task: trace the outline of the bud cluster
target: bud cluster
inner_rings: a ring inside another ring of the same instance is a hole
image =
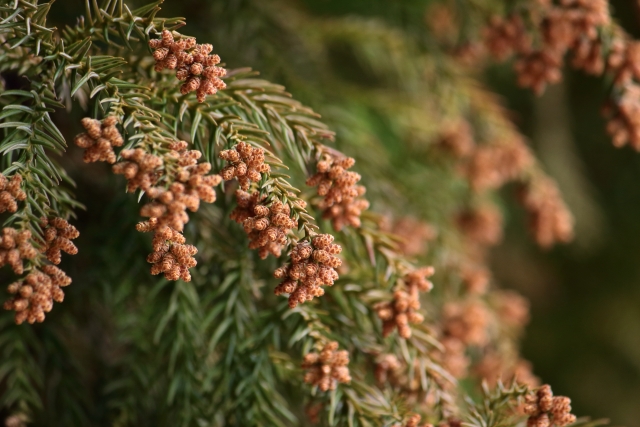
[[[184,141],[175,141],[170,144],[170,151],[166,154],[163,162],[166,168],[173,167],[167,180],[174,180],[166,188],[158,186],[147,188],[147,194],[152,200],[141,208],[140,214],[144,217],[156,218],[158,222],[158,227],[168,226],[182,233],[185,224],[190,220],[186,210],[193,212],[199,210],[200,202],[213,203],[216,199],[216,194],[214,189],[222,180],[219,175],[207,175],[211,169],[211,164],[206,162],[200,163],[196,161],[202,156],[198,150],[186,150],[188,144]]]
[[[289,205],[283,203],[279,200],[275,200],[268,206],[263,203],[265,196],[261,197],[258,192],[250,194],[242,190],[236,190],[237,207],[231,212],[231,218],[242,225],[250,240],[249,249],[258,249],[260,258],[264,259],[270,254],[280,257],[283,247],[288,243],[288,232],[298,226],[297,221],[291,218],[291,209]]]
[[[18,174],[15,174],[9,179],[0,173],[0,213],[7,211],[13,213],[17,212],[17,201],[24,201],[27,197],[26,193],[20,188],[22,181],[22,176]]]
[[[491,277],[491,273],[486,267],[479,265],[474,265],[470,264],[463,267],[461,271],[461,276],[462,282],[467,293],[473,295],[482,295],[486,293],[488,289]]]
[[[551,179],[546,178],[542,178],[528,183],[521,191],[521,202],[527,210],[529,214],[529,227],[537,243],[542,247],[547,248],[558,242],[567,242],[571,240],[573,236],[573,217],[562,199],[559,191],[556,185]]]
[[[20,275],[24,272],[23,259],[33,259],[38,255],[38,251],[31,245],[31,233],[28,229],[19,232],[13,228],[7,227],[2,229],[2,233],[0,236],[0,268],[7,264],[11,267],[15,274]]]
[[[318,194],[324,198],[319,207],[324,208],[323,218],[330,219],[335,230],[340,231],[346,224],[355,227],[360,227],[360,214],[369,207],[368,201],[362,197],[366,191],[365,187],[357,184],[361,178],[360,174],[348,170],[354,165],[355,159],[348,157],[339,157],[326,153],[317,164],[317,173],[309,178],[305,183],[310,186],[316,186]]]
[[[260,182],[262,175],[270,172],[270,166],[265,163],[265,153],[264,149],[251,147],[250,143],[240,142],[229,150],[224,150],[218,156],[226,161],[230,164],[221,170],[220,174],[225,181],[228,181],[237,178],[241,188],[245,191],[249,189],[251,182]]]
[[[36,322],[43,322],[45,318],[45,314],[52,310],[53,302],[62,302],[64,298],[64,293],[61,287],[67,286],[71,283],[71,279],[60,269],[52,265],[43,265],[40,270],[34,269],[23,279],[13,283],[8,286],[8,292],[16,296],[4,303],[5,310],[15,310],[15,323],[20,324],[26,321],[32,324]]]
[[[176,70],[176,77],[181,81],[185,82],[181,87],[181,93],[185,95],[196,90],[198,102],[204,102],[207,95],[212,95],[226,87],[225,83],[220,79],[227,74],[225,69],[217,66],[220,62],[220,56],[211,53],[213,47],[209,44],[196,44],[195,38],[181,36],[177,41],[170,30],[162,30],[161,39],[153,39],[149,41],[149,46],[153,51],[153,57],[156,62],[155,71],[161,71],[165,69]]]
[[[120,155],[124,160],[113,165],[112,169],[114,173],[123,175],[127,180],[127,192],[133,192],[139,188],[146,191],[158,180],[161,175],[159,168],[164,165],[161,157],[148,153],[140,147],[135,149],[126,149],[121,151]]]
[[[538,50],[527,53],[516,65],[519,76],[520,85],[533,88],[537,93],[541,93],[547,83],[553,83],[561,80],[561,69],[564,55],[569,49],[575,53],[574,65],[590,72],[600,74],[603,70],[604,64],[599,53],[601,49],[601,43],[598,39],[598,27],[609,23],[608,2],[604,0],[562,0],[558,6],[552,6],[548,8],[540,25],[544,41],[543,46]]]
[[[338,383],[349,383],[351,379],[348,366],[349,362],[349,353],[345,350],[337,351],[338,345],[336,341],[327,343],[319,354],[314,352],[306,354],[301,367],[307,371],[304,376],[304,381],[309,384],[316,386],[323,391],[334,390]]]
[[[483,30],[483,38],[485,46],[490,53],[498,60],[503,60],[517,52],[526,52],[530,50],[532,41],[530,36],[527,32],[523,19],[518,15],[513,15],[505,19],[499,16],[492,16],[486,28]]]
[[[105,161],[112,164],[116,162],[116,156],[112,147],[119,147],[123,145],[124,141],[116,126],[118,119],[114,116],[107,116],[102,122],[87,117],[82,119],[82,126],[86,129],[86,133],[83,133],[76,136],[74,141],[77,146],[85,149],[83,160],[87,163],[99,161]]]
[[[457,225],[461,232],[469,241],[481,246],[491,246],[500,242],[502,238],[502,226],[503,220],[501,212],[495,205],[486,203],[478,206],[470,207],[466,209],[457,216]]]
[[[443,309],[443,329],[445,336],[452,337],[467,345],[471,345],[482,346],[488,342],[487,328],[489,321],[489,313],[486,306],[479,300],[469,300],[467,301],[459,301],[446,303]]]
[[[535,394],[530,394],[525,397],[524,411],[529,417],[527,421],[527,427],[548,427],[553,426],[562,427],[574,423],[576,419],[575,415],[571,414],[571,399],[563,396],[553,396],[550,385],[543,385],[537,390]]]
[[[163,273],[168,280],[177,280],[181,278],[185,281],[192,280],[188,269],[196,265],[196,261],[193,257],[198,251],[193,245],[185,245],[185,238],[181,233],[189,219],[188,211],[194,212],[198,210],[201,202],[212,203],[217,199],[214,187],[221,183],[222,179],[219,175],[207,175],[211,170],[211,164],[206,162],[198,163],[202,153],[196,150],[187,150],[188,144],[184,141],[172,141],[169,145],[169,151],[161,157],[146,153],[143,149],[123,150],[122,155],[127,161],[114,165],[114,172],[124,174],[129,181],[128,189],[140,188],[145,190],[151,201],[143,205],[140,212],[141,216],[148,217],[148,221],[139,223],[136,227],[139,232],[154,232],[153,245],[153,252],[147,257],[147,261],[152,264],[151,273],[155,275]],[[163,178],[163,186],[155,185]]]
[[[336,270],[343,262],[336,255],[342,251],[341,245],[333,244],[334,236],[327,234],[320,234],[311,238],[311,241],[298,242],[291,252],[290,257],[290,263],[277,269],[274,273],[274,277],[283,280],[275,289],[275,295],[289,294],[289,307],[294,308],[297,304],[309,301],[324,294],[323,285],[332,286],[339,276]]]
[[[373,307],[379,317],[383,322],[383,336],[388,336],[397,327],[400,336],[406,339],[411,337],[412,331],[408,324],[419,324],[423,322],[424,318],[418,311],[420,307],[419,292],[427,292],[431,290],[434,285],[426,278],[432,276],[434,272],[433,267],[427,267],[418,269],[406,275],[402,280],[403,284],[396,289],[393,295],[393,300],[379,303]]]
[[[45,242],[41,250],[50,262],[57,265],[61,262],[61,251],[71,255],[77,254],[78,250],[76,246],[71,241],[79,236],[78,230],[72,225],[62,218],[42,218],[41,223]]]
[[[473,189],[479,191],[498,188],[507,182],[516,178],[529,166],[533,163],[533,155],[522,139],[517,138],[512,140],[499,143],[480,146],[475,149],[468,161],[464,166],[464,173]]]
[[[556,4],[540,4],[542,10],[534,12],[536,26],[541,35],[541,45],[534,49],[522,19],[518,16],[513,16],[505,20],[496,16],[491,19],[485,31],[485,46],[497,59],[503,59],[513,53],[519,54],[515,67],[519,76],[518,81],[521,86],[531,88],[538,93],[543,92],[547,84],[560,81],[562,77],[562,66],[565,54],[570,50],[574,54],[573,66],[594,74],[602,73],[605,65],[602,56],[602,43],[599,39],[598,28],[609,23],[610,19],[607,0],[562,0]]]
[[[500,290],[502,291],[492,292],[491,297],[491,302],[495,309],[495,313],[499,319],[501,324],[511,328],[521,329],[529,322],[529,301],[517,292],[510,290]]]
[[[400,377],[402,365],[395,354],[383,354],[378,357],[375,365],[374,376],[378,384],[382,384],[389,382],[393,385],[398,385],[397,378]]]
[[[147,262],[151,263],[151,274],[156,275],[163,273],[166,279],[174,281],[181,279],[186,282],[191,281],[191,275],[188,269],[196,266],[197,262],[193,256],[197,253],[197,248],[192,245],[187,245],[184,236],[178,231],[166,225],[161,224],[158,218],[152,217],[147,221],[136,224],[136,229],[141,232],[154,232],[154,236],[152,242],[153,252],[147,256]]]

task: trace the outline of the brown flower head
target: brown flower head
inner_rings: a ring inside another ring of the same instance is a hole
[[[490,271],[485,267],[477,265],[467,265],[462,269],[461,276],[464,287],[469,294],[477,295],[481,295],[485,294],[489,286],[491,275]]]
[[[548,178],[541,178],[530,182],[521,190],[521,201],[529,215],[529,227],[539,246],[547,248],[558,242],[566,243],[572,240],[573,236],[573,217],[564,202],[554,181]]]
[[[52,265],[43,265],[40,270],[34,269],[23,279],[9,285],[8,292],[15,296],[4,303],[5,310],[15,310],[15,323],[20,324],[26,321],[32,324],[36,322],[43,322],[45,318],[45,313],[49,312],[53,306],[53,302],[62,302],[64,298],[64,291],[60,288],[70,284],[71,280],[63,271]]]
[[[361,178],[360,174],[348,170],[354,165],[355,159],[348,157],[340,157],[326,152],[317,164],[317,173],[307,180],[306,185],[317,187],[318,195],[323,197],[320,207],[324,209],[323,218],[331,220],[335,230],[340,231],[346,224],[355,227],[360,227],[360,214],[369,207],[369,202],[362,198],[366,190],[363,186],[357,185]]]
[[[640,151],[640,86],[633,83],[628,83],[622,88],[622,92],[619,98],[614,100],[604,109],[605,114],[608,118],[607,131],[612,138],[613,145],[617,147],[623,147],[628,143],[635,151]]]
[[[105,161],[112,164],[116,162],[116,156],[112,147],[118,147],[123,145],[124,141],[116,126],[118,119],[114,116],[109,116],[102,120],[102,122],[89,118],[82,118],[82,124],[87,133],[83,133],[76,136],[74,141],[77,146],[85,149],[83,160],[87,162]]]
[[[576,421],[575,415],[571,414],[571,401],[568,397],[560,396],[553,396],[550,385],[543,385],[534,393],[530,394],[525,397],[525,401],[524,412],[529,416],[527,423],[527,427],[547,427],[554,426],[563,427]]]
[[[397,385],[395,380],[399,377],[398,372],[402,365],[398,359],[394,354],[384,354],[379,357],[377,362],[374,374],[377,382],[382,385],[388,381],[393,385]]]
[[[420,309],[419,292],[427,292],[431,290],[434,285],[426,278],[434,274],[434,270],[431,266],[419,269],[407,274],[403,279],[393,294],[393,300],[379,303],[374,306],[374,309],[383,323],[383,336],[387,336],[397,327],[399,335],[403,338],[410,338],[412,333],[409,324],[419,324],[423,322],[424,316],[417,311]]]
[[[537,94],[543,94],[547,84],[552,84],[560,82],[562,78],[562,69],[563,59],[562,54],[552,50],[539,50],[531,53],[517,60],[515,67],[518,77],[518,83],[521,87],[530,88]]]
[[[180,80],[185,82],[181,87],[181,93],[185,95],[196,90],[198,102],[204,102],[207,95],[212,95],[226,87],[225,83],[220,79],[227,74],[224,68],[217,66],[220,62],[220,56],[211,53],[213,47],[209,44],[196,44],[195,38],[191,38],[180,35],[178,39],[174,39],[174,33],[168,30],[162,30],[161,39],[151,39],[148,44],[153,51],[153,56],[156,63],[155,69],[160,72],[164,69],[176,70],[176,77]]]
[[[533,155],[522,139],[518,138],[510,139],[502,142],[479,146],[474,150],[467,162],[463,167],[463,173],[466,177],[474,190],[479,192],[490,189],[496,189],[508,182],[516,178],[528,167],[533,163]]]
[[[264,259],[270,254],[279,257],[283,248],[288,242],[288,232],[297,227],[297,221],[291,218],[291,209],[289,205],[275,199],[270,205],[263,204],[264,197],[260,198],[259,193],[255,192],[251,195],[242,190],[236,190],[237,206],[231,214],[231,218],[235,221],[242,224],[250,240],[249,247],[253,249],[258,249],[260,258]]]
[[[416,256],[424,253],[429,242],[436,238],[437,234],[436,228],[427,223],[412,217],[402,217],[393,223],[389,230],[403,240],[398,244],[399,248],[406,256]]]
[[[9,179],[0,173],[0,213],[7,211],[13,213],[17,212],[17,202],[26,200],[27,194],[21,189],[22,177],[21,175],[16,173]]]
[[[501,290],[501,291],[493,293],[492,297],[495,307],[497,315],[502,324],[512,327],[521,328],[525,326],[529,320],[529,301],[521,295],[514,291],[508,290]]]
[[[298,242],[291,252],[290,257],[290,263],[277,269],[274,273],[274,277],[284,280],[275,288],[275,295],[289,294],[289,307],[294,308],[299,304],[311,300],[324,294],[323,285],[332,286],[339,276],[336,270],[342,262],[336,255],[342,251],[341,245],[333,244],[333,236],[326,234],[315,235],[310,241]]]
[[[265,161],[265,149],[253,147],[249,144],[244,142],[240,142],[231,149],[222,151],[218,156],[230,163],[219,173],[225,181],[237,178],[241,188],[245,191],[249,189],[251,182],[259,182],[263,175],[270,172],[270,166]]]
[[[473,135],[473,131],[470,124],[465,119],[458,119],[460,120],[445,124],[439,136],[438,143],[441,147],[449,152],[457,158],[462,158],[466,157],[472,153],[476,145]]]
[[[123,175],[127,180],[127,191],[132,192],[139,188],[145,191],[149,189],[152,185],[156,183],[160,175],[158,170],[163,164],[162,158],[146,152],[140,147],[135,149],[128,149],[120,151],[120,155],[124,160],[114,164],[112,169],[114,173]]]
[[[154,235],[152,243],[153,251],[147,258],[147,262],[152,263],[151,274],[156,275],[163,273],[166,279],[175,281],[181,279],[187,282],[191,280],[189,269],[197,265],[197,261],[192,257],[198,252],[195,246],[185,244],[185,238],[181,233],[165,225],[160,225],[156,218],[152,218],[148,221],[140,223],[136,226],[138,231],[145,232],[153,231]]]
[[[482,246],[491,246],[499,243],[502,238],[502,215],[499,209],[495,206],[491,204],[484,204],[463,211],[457,218],[457,224],[461,231],[470,241]]]
[[[351,379],[348,368],[349,358],[348,352],[344,350],[337,352],[338,342],[328,342],[319,354],[314,352],[306,354],[301,367],[307,371],[304,377],[304,381],[309,384],[316,386],[323,391],[334,390],[338,383],[349,383]]]
[[[33,259],[37,256],[38,252],[31,244],[31,232],[27,230],[19,232],[13,228],[7,227],[2,229],[2,233],[0,236],[0,268],[6,264],[11,267],[15,274],[20,275],[24,272],[23,259]]]
[[[517,52],[526,52],[530,49],[531,43],[531,38],[526,29],[523,21],[521,17],[517,15],[513,15],[506,20],[498,16],[493,16],[484,30],[484,42],[487,49],[493,56],[499,60],[503,60]]]
[[[156,218],[158,222],[158,227],[168,226],[182,233],[185,224],[190,220],[187,211],[196,212],[200,206],[200,202],[213,203],[216,199],[216,194],[214,189],[222,180],[219,175],[207,175],[211,168],[209,163],[197,163],[202,154],[196,150],[186,150],[187,143],[183,141],[174,141],[171,145],[171,151],[165,155],[164,165],[172,165],[172,171],[166,178],[165,186],[148,188],[147,195],[153,200],[141,208],[140,214],[145,217]]]
[[[44,218],[40,220],[43,228],[44,243],[41,250],[50,262],[57,265],[61,262],[61,251],[71,255],[77,254],[78,250],[76,246],[71,241],[79,236],[78,230],[72,225],[62,218]]]
[[[457,338],[466,345],[471,345],[482,346],[488,342],[487,328],[489,321],[489,313],[485,305],[478,300],[470,300],[463,302],[452,302],[446,303],[443,309],[443,329],[446,336]]]

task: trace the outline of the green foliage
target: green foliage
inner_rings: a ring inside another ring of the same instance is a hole
[[[460,279],[452,266],[464,258],[464,238],[455,226],[454,212],[497,195],[477,196],[456,172],[456,165],[433,146],[443,121],[456,116],[473,119],[480,145],[517,133],[498,105],[474,80],[420,31],[412,12],[425,6],[415,1],[393,16],[411,18],[406,31],[369,19],[336,19],[307,27],[307,16],[284,2],[279,10],[258,1],[218,2],[210,6],[225,13],[243,12],[238,19],[254,29],[251,13],[264,13],[265,28],[293,41],[313,59],[323,90],[301,91],[308,100],[323,109],[337,134],[311,108],[249,68],[230,69],[225,77],[226,89],[198,104],[194,94],[183,95],[172,71],[156,72],[148,43],[166,29],[174,31],[185,25],[184,18],[158,18],[162,0],[132,9],[122,0],[87,0],[77,24],[59,29],[46,26],[53,2],[0,0],[0,74],[17,78],[19,87],[0,86],[0,162],[3,175],[21,174],[28,198],[3,224],[41,236],[40,217],[77,217],[88,235],[86,256],[72,265],[74,283],[65,303],[58,304],[44,325],[12,325],[6,312],[0,318],[0,402],[3,416],[26,416],[33,425],[99,426],[289,426],[310,424],[314,409],[320,426],[396,426],[416,410],[434,424],[462,414],[472,427],[498,427],[522,421],[505,412],[530,389],[520,386],[485,391],[480,404],[462,396],[478,394],[475,388],[456,381],[434,354],[444,351],[440,321],[443,303],[460,294]],[[299,226],[289,244],[331,231],[314,192],[305,185],[322,153],[340,155],[339,147],[357,158],[376,211],[431,220],[441,230],[433,250],[410,259],[398,249],[399,238],[386,231],[380,214],[364,212],[361,226],[335,233],[344,250],[345,272],[324,297],[290,310],[285,300],[273,295],[272,272],[286,260],[261,260],[248,247],[246,233],[228,217],[235,206],[232,186],[221,187],[215,205],[202,207],[186,226],[185,234],[200,250],[192,282],[168,282],[148,274],[143,256],[150,242],[133,230],[143,192],[129,199],[112,193],[113,182],[104,169],[80,167],[66,141],[79,127],[67,124],[85,116],[98,119],[111,115],[118,117],[126,148],[143,148],[148,154],[167,154],[171,141],[187,140],[218,173],[225,166],[217,154],[241,142],[265,149],[270,170],[252,189],[289,205]],[[436,277],[443,285],[427,302],[428,321],[412,328],[412,338],[384,337],[375,303],[392,300],[397,283],[418,263],[432,263],[445,271]],[[304,382],[303,356],[333,340],[349,351],[352,381],[326,393]],[[397,354],[403,374],[414,387],[409,394],[400,386],[376,382],[375,368],[380,355]],[[299,79],[303,63],[296,49],[282,53],[281,77],[295,89],[305,85]],[[327,71],[334,63],[344,63],[338,78]],[[544,173],[536,163],[521,180]],[[512,337],[497,336],[495,343],[512,345]],[[422,405],[428,398],[435,400],[427,413]],[[487,11],[469,2],[479,17]],[[78,182],[78,198],[70,191]],[[277,19],[281,9],[289,19]]]

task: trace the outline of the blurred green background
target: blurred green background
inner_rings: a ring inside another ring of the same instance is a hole
[[[627,148],[619,150],[611,146],[600,111],[606,89],[606,81],[566,70],[564,82],[547,90],[541,98],[516,87],[511,63],[492,67],[481,77],[489,87],[501,95],[519,127],[528,138],[552,177],[556,178],[577,220],[577,238],[572,244],[545,252],[538,249],[527,236],[522,210],[507,204],[507,230],[504,243],[493,251],[491,259],[497,279],[503,286],[517,289],[531,299],[532,318],[523,345],[523,356],[533,362],[536,374],[552,385],[556,393],[572,396],[575,414],[609,418],[613,425],[640,426],[640,155]],[[347,38],[351,22],[355,33],[366,26],[381,27],[411,39],[422,51],[436,56],[440,53],[426,24],[432,0],[169,0],[163,6],[163,16],[185,16],[188,23],[185,32],[212,43],[229,68],[250,66],[267,78],[285,85],[294,96],[319,111],[338,132],[342,150],[354,155],[367,156],[348,142],[350,133],[376,134],[379,117],[366,113],[369,96],[393,96],[394,85],[401,86],[402,82],[383,82],[380,75],[354,59],[346,47],[339,44],[340,30]],[[631,34],[640,36],[640,17],[637,2],[630,0],[612,1],[614,15]],[[83,7],[80,0],[63,0],[53,8],[61,24],[75,18]],[[393,63],[406,63],[406,69],[416,68],[412,56],[400,51]],[[328,52],[317,36],[332,31],[335,42]],[[463,19],[472,12],[472,1],[456,0]],[[344,110],[359,119],[351,127],[338,118]]]

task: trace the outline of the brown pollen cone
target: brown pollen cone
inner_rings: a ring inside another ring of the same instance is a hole
[[[127,192],[133,192],[139,188],[145,191],[149,189],[158,179],[160,175],[157,169],[163,165],[163,159],[157,156],[146,152],[140,148],[130,149],[123,150],[119,153],[123,160],[113,165],[112,169],[114,173],[123,175],[127,180]]]
[[[498,16],[492,16],[489,22],[483,33],[484,43],[487,49],[493,56],[499,60],[503,60],[517,52],[525,52],[529,50],[531,45],[531,38],[527,32],[527,30],[521,17],[516,14],[507,18],[506,20]]]
[[[342,249],[340,245],[332,244],[334,237],[328,234],[315,235],[310,241],[298,242],[291,252],[290,257],[290,263],[277,269],[274,273],[274,277],[283,280],[275,289],[275,295],[289,294],[289,307],[294,308],[299,304],[311,300],[324,294],[323,285],[332,286],[339,276],[336,270],[343,263],[336,255],[340,253]]]
[[[340,351],[337,350],[338,346],[338,342],[330,342],[325,345],[320,353],[313,352],[305,355],[302,365],[303,369],[307,370],[304,376],[304,381],[309,384],[316,386],[323,391],[334,390],[338,383],[349,383],[351,379],[348,366],[349,360],[348,352],[344,350]]]
[[[251,147],[251,145],[244,142],[240,142],[229,150],[224,150],[218,156],[230,163],[219,173],[225,181],[228,181],[237,178],[241,188],[245,191],[249,189],[251,182],[259,182],[263,175],[270,172],[270,166],[265,161],[265,153],[264,149],[257,147]]]
[[[57,265],[61,262],[61,251],[71,255],[77,254],[78,250],[71,240],[76,239],[79,235],[78,230],[72,225],[62,218],[52,218],[48,219],[44,218],[41,220],[43,228],[45,242],[41,250],[50,262]]]
[[[32,236],[30,230],[18,231],[10,227],[2,228],[0,239],[0,268],[6,264],[11,267],[15,274],[20,275],[24,272],[23,259],[33,259],[38,255],[38,251],[32,246],[31,241]]]
[[[60,269],[52,265],[43,265],[40,270],[34,269],[23,279],[13,283],[8,286],[8,292],[15,296],[4,303],[5,310],[15,310],[15,323],[20,324],[26,321],[32,324],[36,322],[40,323],[44,321],[46,313],[52,310],[53,302],[62,302],[64,298],[64,293],[61,287],[67,286],[71,283],[71,279]]]
[[[165,69],[176,70],[176,77],[181,81],[185,82],[181,87],[181,93],[185,95],[193,91],[197,93],[198,102],[204,102],[207,95],[212,95],[226,87],[226,84],[220,79],[227,74],[224,68],[217,66],[220,62],[220,56],[211,53],[213,47],[209,44],[196,44],[195,38],[182,37],[175,41],[172,31],[162,30],[161,39],[153,39],[149,41],[149,46],[153,51],[153,56],[156,63],[155,70],[159,72]]]
[[[571,413],[571,401],[568,397],[560,396],[553,396],[550,385],[542,385],[535,393],[525,396],[525,401],[524,412],[529,416],[527,423],[527,427],[549,427],[553,426],[562,427],[576,422],[576,416]]]
[[[174,281],[181,279],[186,282],[191,281],[191,275],[189,269],[196,266],[197,262],[193,256],[197,253],[197,248],[192,245],[187,245],[184,236],[179,232],[165,225],[159,225],[157,218],[151,218],[149,221],[138,223],[136,229],[141,232],[148,232],[153,231],[154,235],[152,243],[153,248],[153,252],[148,255],[147,260],[151,265],[151,275],[157,275],[163,273],[166,279]]]
[[[231,214],[231,218],[242,225],[250,240],[249,249],[257,249],[261,259],[265,259],[270,253],[278,258],[288,241],[287,234],[298,226],[297,221],[291,218],[291,209],[289,205],[275,199],[269,206],[263,204],[258,192],[250,194],[242,190],[236,190],[237,206]]]
[[[184,141],[175,141],[170,145],[171,150],[165,155],[164,165],[172,164],[173,168],[172,176],[168,178],[174,180],[166,187],[148,187],[147,194],[152,200],[141,208],[140,214],[145,217],[156,218],[158,222],[158,227],[168,226],[182,233],[185,224],[190,220],[187,211],[196,212],[199,208],[200,202],[213,203],[216,199],[215,186],[219,185],[222,180],[218,174],[208,175],[212,166],[206,162],[200,163],[196,161],[202,156],[198,150],[186,150],[188,144]]]
[[[558,242],[566,243],[572,240],[574,220],[572,215],[562,199],[561,195],[554,181],[547,178],[543,178],[531,182],[522,188],[520,196],[521,202],[529,214],[529,227],[538,245],[544,248],[548,248]]]
[[[378,316],[383,322],[383,336],[388,336],[397,327],[399,335],[403,338],[410,338],[412,333],[409,324],[419,324],[423,322],[424,316],[417,311],[420,309],[419,292],[427,292],[431,290],[433,286],[431,282],[426,279],[435,273],[432,267],[420,268],[408,274],[403,278],[403,284],[398,287],[394,292],[392,301],[387,301],[376,304],[374,308]]]
[[[0,213],[7,211],[11,213],[15,213],[18,207],[17,202],[20,201],[24,201],[27,197],[26,193],[21,188],[22,176],[16,173],[9,179],[0,173]]]
[[[80,134],[75,137],[74,141],[77,146],[85,149],[83,160],[87,163],[99,161],[105,161],[112,164],[116,162],[116,156],[113,147],[119,147],[123,145],[124,141],[116,126],[118,119],[114,116],[110,116],[100,121],[89,118],[83,118],[81,123],[87,132]]]
[[[360,219],[361,213],[369,207],[368,201],[362,197],[366,191],[365,187],[356,184],[362,179],[359,174],[348,170],[354,165],[355,159],[348,157],[339,157],[326,153],[316,166],[317,170],[316,174],[307,179],[306,184],[317,188],[317,194],[323,197],[320,207],[324,209],[323,218],[331,220],[334,230],[339,231],[346,225],[358,228],[361,224]]]

